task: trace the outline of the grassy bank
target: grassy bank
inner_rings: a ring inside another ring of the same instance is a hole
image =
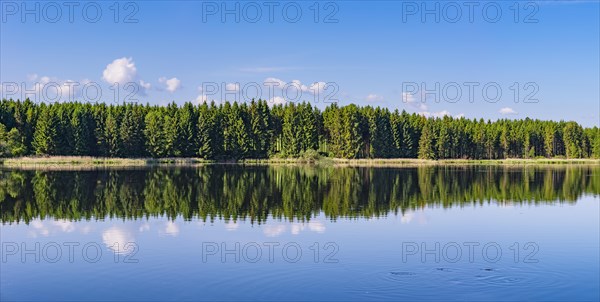
[[[8,158],[0,159],[0,166],[11,168],[51,168],[56,167],[61,169],[76,168],[115,167],[138,167],[164,165],[192,165],[209,163],[209,161],[197,158],[116,158],[94,157],[62,156],[52,156],[48,157],[30,157]]]
[[[124,167],[165,166],[188,166],[210,164],[228,164],[261,165],[271,164],[284,165],[298,165],[303,164],[337,166],[365,166],[388,167],[403,167],[437,165],[562,165],[600,165],[600,159],[564,159],[560,158],[528,159],[477,160],[456,159],[442,160],[400,159],[350,159],[328,158],[283,158],[261,159],[248,159],[235,162],[231,161],[223,162],[205,160],[198,158],[113,158],[87,157],[60,156],[53,156],[49,157],[28,157],[0,159],[1,166],[11,168],[47,168],[52,167],[65,168]]]

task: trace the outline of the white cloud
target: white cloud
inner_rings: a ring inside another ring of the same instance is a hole
[[[102,234],[102,238],[105,245],[111,250],[115,253],[120,254],[128,254],[134,251],[134,247],[130,245],[135,243],[135,239],[131,233],[127,230],[123,228],[116,227],[112,227],[105,230]]]
[[[422,211],[418,211],[416,212],[407,212],[403,214],[400,218],[400,223],[403,224],[408,224],[415,223],[415,222],[421,225],[429,224],[429,220],[427,216]]]
[[[52,79],[54,79],[55,82],[56,80],[57,79],[51,78],[47,76],[43,76],[42,78],[41,76],[39,83],[41,84],[45,84],[49,83]]]
[[[308,87],[305,85],[300,82],[302,81],[296,80],[292,80],[292,82],[288,83],[290,87],[295,87],[293,88],[298,89],[302,91],[308,91]]]
[[[76,225],[73,221],[69,221],[64,219],[59,219],[61,220],[49,221],[35,220],[30,223],[31,228],[30,229],[29,235],[34,238],[40,236],[48,236],[52,234],[56,234],[60,232],[67,233],[73,232],[77,229]],[[88,225],[78,228],[81,233],[86,234],[91,231],[91,227]]]
[[[284,225],[265,225],[264,228],[263,233],[268,237],[276,237],[282,234],[286,230],[286,226]]]
[[[287,83],[282,80],[277,78],[269,77],[264,80],[263,83],[266,86],[271,86],[271,85],[281,88],[286,85],[286,84]]]
[[[324,233],[326,228],[324,224],[322,222],[318,221],[312,221],[308,223],[309,230],[319,233]]]
[[[515,111],[515,110],[509,107],[504,107],[499,110],[499,113],[503,115],[515,115],[519,113]]]
[[[58,227],[64,232],[65,232],[69,233],[74,231],[75,227],[74,223],[70,221],[64,220],[56,220],[58,221],[54,221],[53,224],[54,225]]]
[[[291,229],[291,233],[294,235],[298,235],[302,230],[303,232],[306,228],[307,229],[311,231],[319,233],[324,233],[326,229],[325,225],[322,222],[318,221],[310,221],[312,222],[304,223],[296,223],[292,224]]]
[[[414,217],[414,213],[410,212],[403,214],[400,219],[402,225],[403,224],[408,224],[412,221]]]
[[[131,58],[122,57],[124,58],[115,59],[112,63],[108,64],[103,72],[103,80],[110,84],[117,83],[122,84],[130,82],[134,82],[137,77],[137,69],[134,62]]]
[[[451,114],[450,112],[446,110],[442,110],[442,111],[436,112],[432,112],[426,111],[417,113],[426,117],[443,117],[447,115],[450,116]]]
[[[238,229],[239,228],[239,224],[235,222],[231,221],[225,223],[225,229],[228,231],[234,231]]]
[[[210,97],[204,94],[201,94],[197,96],[195,100],[192,101],[196,103],[197,104],[201,104],[205,103],[209,104],[213,101],[215,101],[217,103],[219,100],[214,99],[214,96],[210,96]]]
[[[416,99],[414,94],[405,92],[402,92],[402,102],[403,102],[422,111],[428,111],[428,107],[424,102],[420,102],[422,101]]]
[[[284,98],[280,96],[276,96],[268,100],[268,105],[271,106],[277,105],[280,104],[285,104],[285,102],[286,102]]]
[[[80,93],[82,90],[83,83],[71,80],[65,80],[60,87],[61,96],[64,97],[68,98],[68,100],[73,100],[76,95],[80,95]]]
[[[238,83],[227,83],[225,89],[229,92],[236,92],[240,90],[240,84]]]
[[[290,82],[286,82],[280,79],[272,77],[264,79],[263,84],[265,86],[273,86],[279,89],[283,89],[285,87],[288,91],[288,93],[292,95],[294,94],[293,90],[301,91],[302,92],[306,92],[315,95],[323,93],[327,87],[327,83],[322,81],[312,83],[308,86],[304,84],[299,80],[293,80]]]
[[[140,80],[139,83],[141,88],[145,88],[143,89],[147,90],[151,89],[151,84],[146,82],[142,80]]]
[[[166,85],[166,90],[172,93],[179,89],[181,86],[181,81],[175,77],[168,79],[165,77],[161,77],[160,79],[159,77],[159,82]]]
[[[297,223],[293,224],[292,223],[291,229],[291,233],[294,235],[296,235],[300,233],[304,228],[305,227],[301,224],[295,224]]]
[[[370,102],[374,102],[381,101],[383,99],[382,96],[380,96],[376,94],[369,94],[366,98],[367,101]]]
[[[171,221],[170,221],[165,224],[165,226],[164,233],[171,236],[177,236],[179,233],[180,232],[179,227],[175,222]]]
[[[136,94],[142,96],[147,96],[147,91],[151,89],[151,84],[138,78],[137,69],[135,63],[131,57],[129,58],[123,57],[115,60],[107,65],[103,73],[102,79],[109,84],[113,85],[115,82],[123,86],[121,88],[130,92],[132,85]]]
[[[310,85],[309,90],[314,94],[320,94],[324,92],[327,85],[327,83],[320,81],[322,82],[316,82]]]
[[[89,225],[85,225],[87,226],[83,226],[80,231],[81,231],[82,234],[88,234],[92,231],[92,227]]]
[[[31,81],[30,85],[20,96],[20,98],[24,98],[26,93],[33,101],[50,102],[74,101],[83,96],[83,89],[85,85],[92,82],[88,79],[84,79],[79,81],[73,80],[64,80],[50,76],[40,76],[37,74],[31,74],[26,77]],[[3,92],[8,92],[6,96],[10,97],[16,94],[20,90],[18,86],[12,85],[11,84],[8,90],[9,85],[3,84],[4,88],[2,88]]]
[[[139,228],[139,232],[144,232],[150,230],[150,225],[149,223],[146,223],[142,224]]]
[[[402,92],[402,101],[406,103],[412,103],[416,102],[414,95],[415,94],[404,92]]]
[[[44,236],[48,236],[50,232],[48,228],[39,220],[33,220],[30,225],[33,227],[33,231],[29,233],[33,236],[31,237],[37,237],[38,234]]]

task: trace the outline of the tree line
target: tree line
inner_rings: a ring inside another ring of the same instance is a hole
[[[182,107],[172,103],[166,106],[131,104],[114,105],[71,102],[67,103],[39,104],[28,101],[3,100],[0,104],[0,157],[35,155],[59,155],[115,157],[197,157],[213,160],[234,160],[250,158],[295,157],[313,154],[342,158],[490,159],[552,157],[581,158],[600,158],[600,131],[599,127],[585,128],[575,122],[534,120],[528,118],[520,120],[501,119],[496,121],[449,117],[425,117],[419,114],[377,107],[331,104],[322,111],[308,103],[290,103],[270,106],[263,99],[246,103],[199,104],[185,103]]]
[[[198,218],[204,221],[227,220],[248,220],[253,223],[262,223],[271,218],[306,221],[322,213],[331,219],[346,217],[380,217],[428,207],[458,207],[497,204],[519,204],[528,205],[566,203],[574,204],[585,194],[600,195],[600,167],[587,165],[517,167],[497,166],[423,167],[400,169],[350,168],[327,168],[288,166],[263,166],[205,165],[196,168],[106,169],[83,171],[0,170],[0,222],[10,224],[48,218],[82,220],[113,218],[133,219],[163,216],[173,219],[180,217],[189,220]]]

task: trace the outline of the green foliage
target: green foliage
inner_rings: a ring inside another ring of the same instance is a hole
[[[137,106],[127,105],[120,125],[119,126],[119,135],[121,148],[119,149],[122,156],[127,157],[140,157],[145,154],[143,130],[144,128],[144,115],[141,109]],[[176,129],[175,120],[171,120],[166,124],[174,128],[173,135],[177,135]]]
[[[121,145],[119,133],[119,127],[117,119],[110,110],[106,118],[104,132],[104,137],[106,142],[107,150],[106,155],[113,157],[117,157],[121,155],[120,148]]]
[[[302,152],[301,151],[300,158],[301,158],[308,161],[313,162],[317,161],[320,157],[319,152],[313,149],[309,149]]]
[[[600,167],[571,165],[547,167],[469,166],[458,169],[431,166],[412,169],[389,169],[280,166],[256,166],[234,169],[226,165],[209,165],[194,168],[110,170],[61,172],[49,171],[0,170],[0,220],[3,224],[26,223],[38,218],[101,220],[106,217],[143,218],[158,216],[209,221],[218,217],[225,219],[247,219],[252,223],[261,223],[269,219],[308,220],[322,213],[332,219],[340,217],[375,217],[429,207],[453,207],[476,206],[491,203],[518,205],[559,204],[573,204],[585,194],[597,196],[600,192]],[[314,151],[308,150],[303,154],[310,153],[314,155]]]
[[[6,135],[6,139],[8,150],[8,155],[11,156],[16,156],[16,157],[25,155],[26,151],[25,145],[23,144],[23,140],[22,136],[16,128],[12,128]]]
[[[96,147],[96,139],[94,135],[94,131],[95,127],[93,117],[91,112],[89,106],[83,106],[76,109],[75,110],[71,119],[71,126],[73,130],[74,146],[73,154],[78,155],[88,155],[98,153],[95,151]]]
[[[145,125],[144,134],[146,138],[146,149],[151,157],[162,157],[166,156],[165,150],[166,140],[166,134],[162,127],[165,125],[164,117],[166,116],[160,111],[150,111],[145,118]]]
[[[178,156],[189,157],[195,156],[198,149],[197,139],[197,130],[198,116],[196,108],[191,103],[187,102],[182,108],[177,111],[177,128],[176,130],[178,135],[176,143],[177,154]]]
[[[59,145],[60,141],[59,130],[60,132],[59,120],[52,107],[42,105],[40,108],[40,114],[37,120],[33,142],[32,144],[36,154],[40,155],[44,154],[51,155],[55,155],[59,154]]]
[[[422,131],[419,142],[419,148],[418,157],[422,159],[437,159],[436,144],[436,137],[434,127],[434,122],[428,121],[425,125]]]
[[[582,157],[583,153],[583,129],[577,124],[573,122],[568,122],[564,129],[564,135],[566,154],[567,158],[578,158]]]
[[[288,157],[301,157],[311,150],[328,156],[351,159],[358,158],[489,159],[555,157],[579,158],[600,157],[600,135],[597,127],[585,129],[575,122],[559,122],[527,119],[490,121],[451,117],[431,118],[377,107],[349,105],[341,107],[333,103],[322,111],[307,103],[289,103],[270,106],[263,100],[253,101],[248,104],[231,103],[194,105],[188,102],[181,106],[172,103],[164,107],[135,104],[119,105],[68,103],[38,105],[28,101],[1,100],[0,105],[0,123],[4,125],[0,154],[4,156],[31,155],[68,155],[122,157],[198,157],[217,160],[233,160],[249,158]]]
[[[199,114],[197,126],[198,127],[197,134],[198,156],[205,159],[215,159],[222,156],[223,146],[223,135],[220,111],[218,107],[217,108],[213,102],[209,107],[206,103],[200,105],[199,110]]]

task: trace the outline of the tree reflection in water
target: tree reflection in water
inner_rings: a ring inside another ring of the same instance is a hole
[[[115,217],[126,219],[165,215],[172,219],[178,216],[188,219],[214,220],[219,219],[232,220],[247,219],[253,223],[264,223],[269,216],[291,220],[305,221],[322,212],[332,220],[341,217],[374,217],[427,207],[449,207],[498,203],[534,204],[545,203],[574,203],[583,194],[600,194],[600,166],[532,166],[522,167],[494,166],[445,166],[409,168],[376,168],[272,166],[209,165],[200,167],[190,167],[130,169],[103,169],[88,171],[46,171],[0,170],[0,206],[2,223],[29,222],[35,218],[48,218],[76,220]]]

